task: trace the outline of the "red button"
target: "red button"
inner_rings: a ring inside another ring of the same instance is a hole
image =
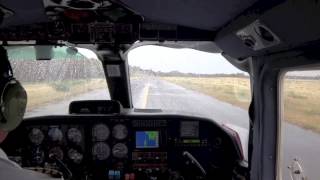
[[[135,174],[133,173],[131,173],[129,179],[130,180],[135,180]]]
[[[130,180],[130,175],[129,174],[125,174],[125,180]]]

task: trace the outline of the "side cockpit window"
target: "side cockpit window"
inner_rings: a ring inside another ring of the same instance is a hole
[[[310,71],[302,70],[304,71],[290,71],[286,73],[282,82],[282,101],[283,112],[282,127],[282,144],[281,149],[282,161],[282,172],[283,180],[291,179],[290,175],[296,178],[301,179],[305,178],[310,179],[319,179],[320,175],[319,167],[320,165],[320,155],[319,157],[320,149],[320,70]]]

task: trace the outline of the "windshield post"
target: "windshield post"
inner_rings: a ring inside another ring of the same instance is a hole
[[[116,57],[116,60],[112,59],[112,60],[108,59],[109,56],[104,56],[103,59],[103,66],[107,80],[109,90],[111,99],[115,100],[120,102],[124,108],[132,108],[132,104],[130,86],[128,77],[128,65],[127,61],[123,59],[119,56]]]

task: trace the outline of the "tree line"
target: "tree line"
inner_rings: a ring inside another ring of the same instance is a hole
[[[158,71],[149,70],[145,70],[139,67],[135,66],[130,66],[130,74],[133,76],[142,76],[140,75],[149,76],[156,76],[175,77],[240,77],[247,78],[248,76],[247,74],[243,73],[226,74],[222,73],[214,74],[202,74],[188,73],[184,73],[177,71],[164,72]]]

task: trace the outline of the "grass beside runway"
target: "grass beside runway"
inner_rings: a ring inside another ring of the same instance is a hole
[[[284,117],[288,122],[295,124],[306,129],[310,129],[320,133],[320,113],[319,109],[320,105],[320,85],[319,80],[307,80],[285,79],[284,84]],[[181,86],[210,96],[222,101],[226,102],[247,110],[251,99],[250,86],[249,78],[240,77],[162,77],[162,79]]]
[[[284,96],[285,100],[284,107],[284,112],[285,117],[288,121],[297,125],[320,133],[320,80],[303,80],[289,79],[285,79],[283,87],[284,87]]]
[[[107,90],[106,81],[103,79],[92,79],[90,80],[83,80],[61,81],[57,81],[49,83],[41,82],[43,83],[34,83],[22,84],[27,91],[28,97],[27,112],[33,109],[41,106],[45,104],[65,99],[94,90],[98,89],[102,89],[102,88]]]
[[[162,79],[181,86],[213,97],[217,99],[240,107],[247,110],[251,99],[249,79],[245,78],[223,77],[199,77],[201,78],[195,77],[163,77]]]

